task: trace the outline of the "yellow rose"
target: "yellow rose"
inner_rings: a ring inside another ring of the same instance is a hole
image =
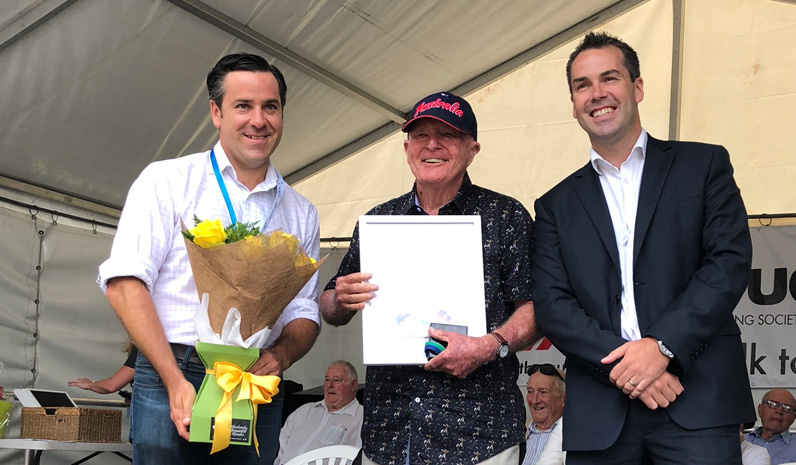
[[[203,248],[208,248],[223,245],[226,238],[226,234],[223,226],[220,220],[216,220],[212,221],[208,220],[204,220],[188,231],[194,236],[193,242]]]

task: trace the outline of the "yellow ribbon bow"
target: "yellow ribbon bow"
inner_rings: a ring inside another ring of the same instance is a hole
[[[229,446],[231,435],[232,405],[232,394],[240,384],[240,392],[235,401],[250,400],[253,408],[253,422],[251,427],[257,452],[259,457],[259,445],[257,439],[255,427],[257,420],[258,404],[271,403],[271,398],[279,392],[278,387],[281,378],[272,375],[260,376],[244,371],[234,364],[226,362],[215,362],[213,370],[206,370],[208,374],[215,374],[217,383],[223,390],[224,394],[215,417],[215,429],[212,445],[211,454],[224,449]]]

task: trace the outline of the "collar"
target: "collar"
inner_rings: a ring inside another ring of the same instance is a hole
[[[624,163],[633,163],[636,159],[641,160],[645,159],[648,139],[648,135],[645,129],[643,128],[628,158]],[[593,168],[599,176],[604,174],[603,169],[610,167],[616,169],[609,163],[592,148],[590,148],[590,160]]]
[[[775,440],[778,436],[781,437],[786,444],[790,444],[791,440],[791,434],[789,430],[783,431],[783,432],[773,436],[771,440]],[[762,440],[763,440],[761,435],[762,431],[762,427],[759,427],[755,429],[749,434],[753,434]],[[770,442],[769,440],[765,442]]]
[[[469,203],[470,196],[469,193],[473,190],[473,185],[466,171],[462,183],[458,191],[452,199],[440,209],[440,214],[457,214],[461,215],[466,209]],[[412,187],[411,195],[407,197],[407,202],[402,206],[402,210],[407,214],[426,214],[419,205],[416,188],[416,181]]]
[[[548,430],[542,431],[537,428],[535,422],[531,421],[531,422],[528,429],[530,434],[546,434],[550,433],[554,431],[561,421],[562,417],[559,417],[559,418]]]
[[[222,173],[226,172],[229,177],[237,182],[237,176],[234,169],[219,140],[215,145],[213,149],[215,153],[219,169]],[[278,173],[269,159],[268,163],[268,167],[265,179],[260,183],[256,187],[252,192],[267,191],[276,188],[281,181],[281,177]],[[208,160],[207,167],[208,171],[212,174],[213,170]],[[207,153],[209,158],[209,150]]]
[[[313,407],[316,408],[320,407],[327,411],[327,413],[334,414],[344,414],[349,416],[354,417],[359,406],[358,400],[355,397],[350,403],[338,410],[330,412],[327,407],[324,399],[320,401]]]

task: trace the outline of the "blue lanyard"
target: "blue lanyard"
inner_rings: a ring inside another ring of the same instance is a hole
[[[231,224],[237,223],[237,218],[228,192],[221,174],[214,151],[214,149],[211,149],[210,158],[214,173],[229,213]],[[284,191],[284,181],[280,174],[276,171],[277,181],[277,193],[273,204],[270,210],[266,216],[265,220],[261,228],[261,232],[264,231],[276,207],[280,201]]]

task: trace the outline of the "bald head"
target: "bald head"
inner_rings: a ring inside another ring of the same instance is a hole
[[[796,400],[790,392],[784,389],[775,389],[766,393],[763,398],[761,403],[758,407],[758,412],[761,422],[761,437],[767,441],[771,439],[775,436],[789,429],[789,428],[796,418]]]

